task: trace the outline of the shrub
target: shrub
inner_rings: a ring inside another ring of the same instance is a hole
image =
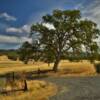
[[[100,73],[100,63],[96,63],[98,64],[95,64],[95,68],[97,73]]]

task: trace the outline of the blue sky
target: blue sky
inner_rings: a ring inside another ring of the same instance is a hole
[[[28,41],[30,42],[31,40],[28,36],[30,32],[30,28],[33,22],[34,23],[35,23],[41,20],[41,16],[42,16],[48,13],[52,13],[52,10],[57,9],[67,10],[68,9],[80,9],[82,13],[83,18],[87,18],[92,20],[96,22],[98,25],[99,28],[100,24],[100,10],[99,12],[100,6],[100,0],[0,0],[0,49],[14,49],[19,47],[24,41]]]

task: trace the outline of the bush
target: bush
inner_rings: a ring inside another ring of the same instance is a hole
[[[15,56],[10,56],[9,54],[8,59],[14,60],[12,61],[16,61],[17,59],[17,57]]]
[[[100,73],[100,63],[96,63],[98,64],[95,64],[95,68],[97,73]]]
[[[12,51],[7,53],[8,59],[10,59],[16,61],[19,56],[17,52],[18,51]]]

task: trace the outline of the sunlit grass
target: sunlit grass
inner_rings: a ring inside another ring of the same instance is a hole
[[[20,91],[16,92],[12,92],[11,94],[7,95],[0,95],[0,100],[48,100],[48,97],[56,94],[57,90],[57,88],[54,84],[50,83],[47,83],[43,81],[34,80],[36,81],[28,81],[28,91],[26,92],[21,91],[19,92]]]
[[[57,87],[53,84],[44,82],[45,81],[28,81],[28,85],[29,91],[27,92],[21,92],[23,91],[19,92],[13,93],[9,95],[0,95],[0,100],[48,100],[48,97],[52,95],[55,95],[57,91]],[[94,75],[95,71],[94,65],[90,63],[91,62],[85,60],[81,62],[70,62],[66,60],[62,60],[59,65],[60,72],[58,69],[58,73],[51,72],[47,73],[48,77],[49,75],[54,76],[64,76],[68,75],[66,76],[75,75],[73,76],[78,75],[92,75],[90,74]],[[0,74],[6,74],[4,73],[15,71],[13,72],[24,71],[28,71],[26,72],[31,71],[38,70],[39,67],[41,70],[46,69],[52,69],[53,65],[53,63],[48,66],[48,64],[41,62],[35,62],[32,64],[33,63],[25,64],[23,62],[19,61],[15,61],[7,60],[9,61],[4,60],[6,61],[0,61]],[[2,82],[3,82],[2,80],[1,84],[2,86]]]
[[[15,71],[13,72],[24,71],[28,71],[37,70],[38,68],[43,69],[49,69],[52,67],[47,67],[49,66],[45,63],[39,62],[32,64],[23,64],[25,63],[18,61],[20,62],[16,61],[18,62],[12,61],[2,61],[4,62],[0,61],[0,74],[4,74],[5,73]],[[52,66],[52,65],[51,64],[51,66]]]
[[[33,63],[27,64],[22,63],[24,62],[18,61],[0,61],[0,74],[3,74],[9,72],[16,71],[14,72],[23,71],[28,71],[26,72],[31,71],[38,70],[39,67],[41,70],[46,69],[52,69],[53,65],[53,63],[49,65],[51,66],[49,67],[48,68],[48,64],[41,62],[36,62],[32,64]],[[70,62],[66,60],[62,60],[59,65],[59,69],[64,70],[66,70],[77,71],[75,72],[80,71],[85,71],[93,73],[95,72],[94,65],[89,62],[90,61],[75,62]]]

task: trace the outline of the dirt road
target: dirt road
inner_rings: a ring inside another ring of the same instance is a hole
[[[57,84],[58,88],[59,86],[58,93],[54,96],[49,98],[51,99],[48,100],[100,100],[100,76],[96,76],[92,77],[73,77],[63,78],[59,78],[49,77],[42,80],[45,80],[50,82],[54,82],[52,83]]]

